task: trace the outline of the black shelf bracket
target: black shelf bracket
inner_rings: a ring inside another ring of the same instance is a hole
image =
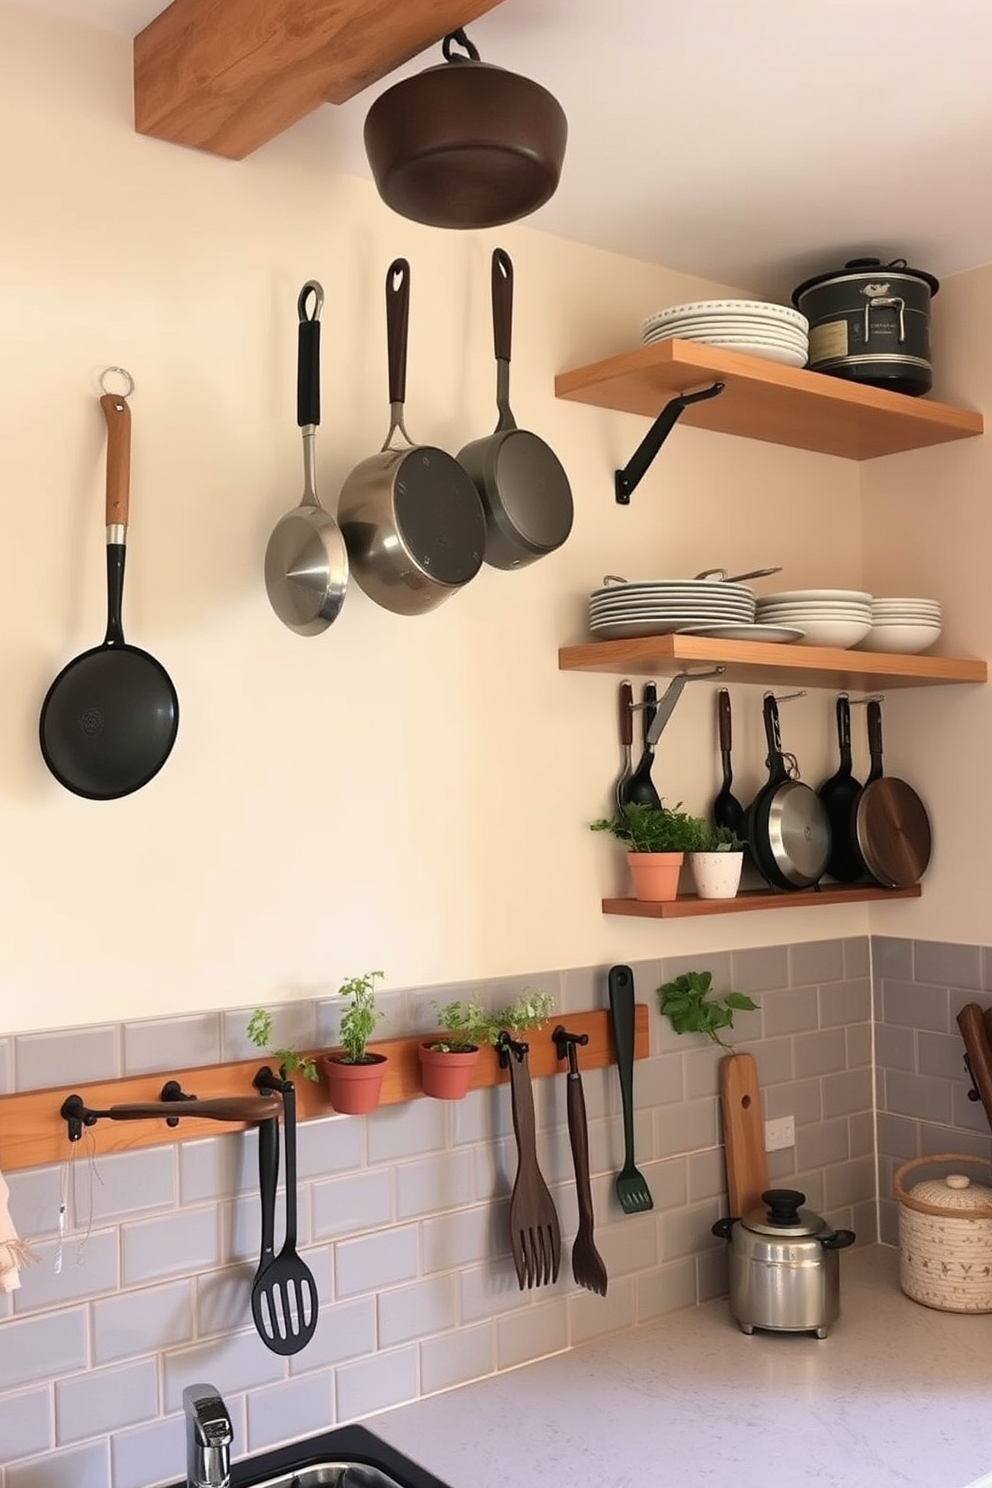
[[[694,403],[712,398],[724,390],[726,384],[718,381],[710,387],[694,393],[681,394],[668,402],[659,414],[651,428],[624,468],[615,472],[615,499],[617,504],[629,505],[631,494],[642,479],[683,410]]]

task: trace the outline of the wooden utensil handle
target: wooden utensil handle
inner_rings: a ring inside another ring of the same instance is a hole
[[[732,718],[730,692],[726,689],[719,689],[718,694],[718,722],[719,746],[722,753],[727,755],[732,749]]]
[[[196,1117],[223,1121],[255,1123],[278,1116],[281,1105],[279,1095],[240,1097],[224,1097],[211,1100],[199,1100],[187,1102],[163,1101],[120,1105],[109,1108],[108,1115],[113,1120],[131,1120],[161,1117]]]
[[[129,500],[131,441],[131,418],[129,405],[123,396],[105,393],[100,399],[108,431],[106,479],[105,521],[107,526],[126,526],[129,519]]]
[[[576,1192],[580,1217],[588,1224],[592,1224],[593,1214],[589,1162],[589,1150],[587,1116],[580,1074],[570,1072],[567,1076],[567,1119],[576,1185]]]
[[[627,680],[623,680],[619,686],[619,734],[621,746],[625,748],[631,747],[633,740],[633,689],[631,683]]]
[[[521,1166],[530,1161],[536,1166],[537,1161],[536,1140],[536,1125],[532,1083],[526,1053],[519,1060],[511,1049],[509,1063],[513,1123]]]

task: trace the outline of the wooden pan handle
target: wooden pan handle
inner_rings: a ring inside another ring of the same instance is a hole
[[[277,1093],[266,1096],[223,1097],[210,1100],[182,1101],[160,1101],[120,1105],[109,1108],[108,1115],[113,1120],[130,1120],[161,1117],[195,1117],[222,1121],[255,1123],[278,1116],[282,1108],[282,1101]]]
[[[131,420],[130,409],[125,396],[104,393],[100,399],[108,430],[106,482],[106,523],[108,527],[118,525],[126,526],[129,519],[129,500],[131,445]]]
[[[978,1003],[968,1003],[957,1014],[958,1025],[967,1051],[970,1070],[992,1129],[992,1050],[986,1030],[986,1019]]]

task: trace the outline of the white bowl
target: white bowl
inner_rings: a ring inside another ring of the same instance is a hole
[[[855,646],[867,636],[872,629],[870,621],[812,620],[804,620],[802,626],[805,631],[805,640],[802,644],[847,649]]]
[[[761,601],[774,603],[836,601],[870,604],[872,597],[870,593],[861,591],[823,589],[808,589],[806,590],[782,591],[760,596]]]
[[[861,645],[861,649],[887,653],[918,654],[932,647],[940,637],[941,629],[940,625],[922,624],[883,624],[873,624]]]

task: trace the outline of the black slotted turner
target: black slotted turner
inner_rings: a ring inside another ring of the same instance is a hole
[[[259,1335],[270,1350],[281,1355],[295,1354],[304,1348],[315,1332],[319,1307],[316,1285],[312,1272],[297,1252],[297,1192],[295,1089],[291,1080],[272,1082],[283,1096],[284,1118],[286,1228],[282,1250],[275,1256],[272,1219],[275,1193],[275,1168],[270,1180],[262,1164],[271,1164],[270,1150],[272,1138],[265,1130],[269,1123],[260,1126],[260,1186],[262,1190],[262,1252],[252,1291],[252,1313]]]

